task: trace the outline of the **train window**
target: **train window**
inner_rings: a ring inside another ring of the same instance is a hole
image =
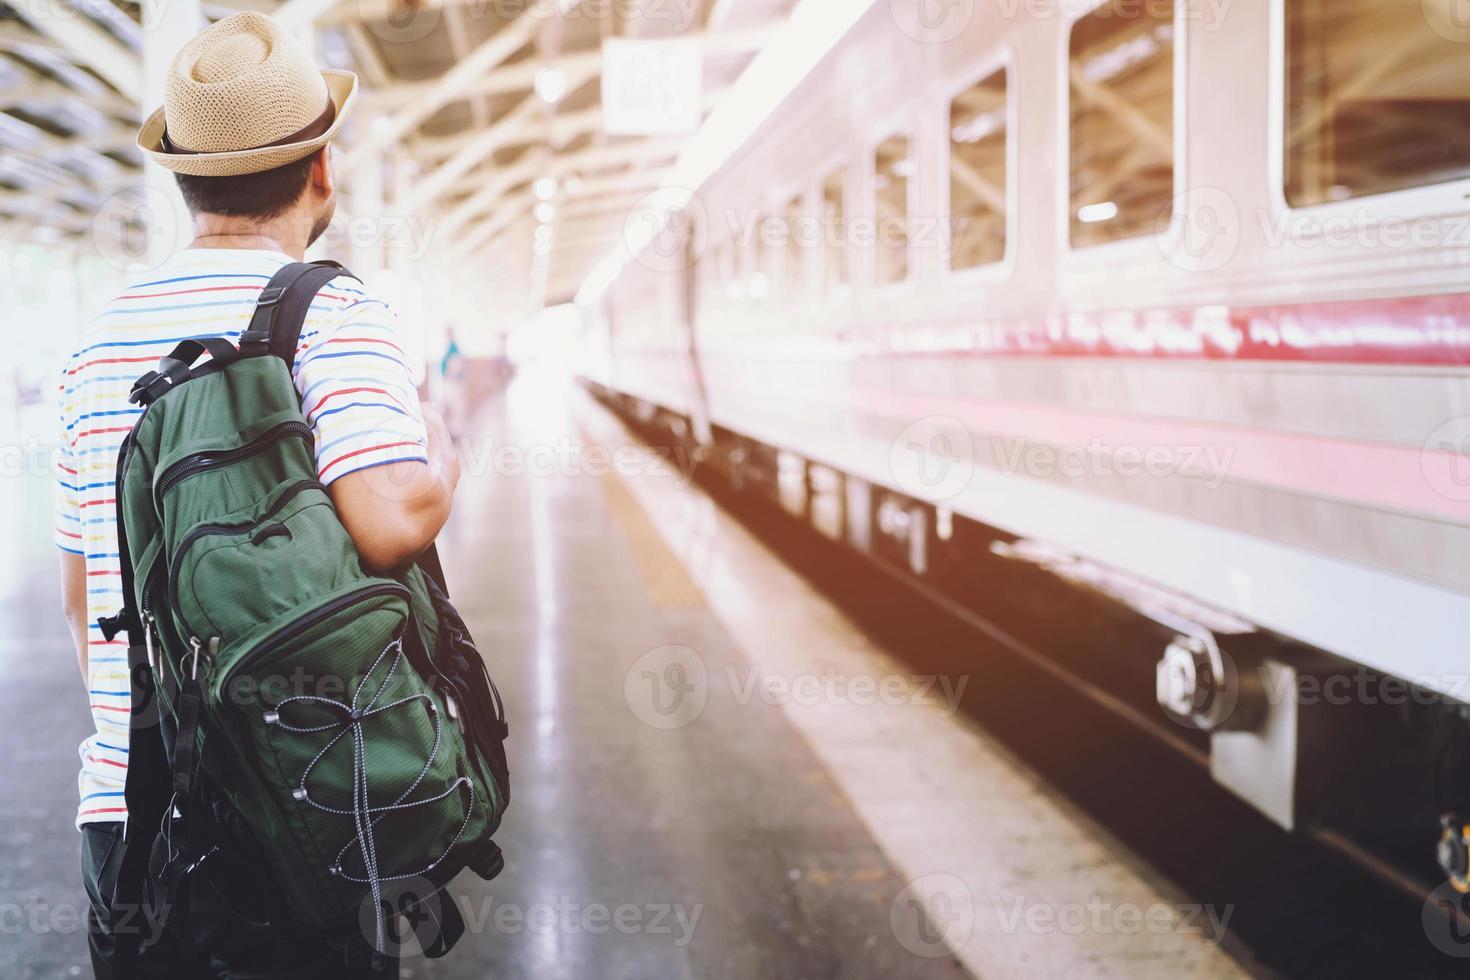
[[[977,82],[955,97],[950,106],[950,175],[951,269],[965,269],[1002,261],[1006,246],[1007,116],[1007,73],[1003,68]]]
[[[801,297],[803,282],[803,270],[805,251],[808,244],[805,227],[802,222],[802,210],[803,200],[800,194],[789,201],[784,210],[784,267],[785,277],[784,294],[788,301],[795,300]]]
[[[1156,3],[1139,4],[1131,0],[1109,0],[1074,24],[1069,41],[1071,242],[1078,247],[1153,234],[1167,218],[1174,195],[1175,166],[1173,137],[1175,25],[1170,7]]]
[[[762,214],[757,217],[749,247],[748,266],[748,275],[746,293],[751,299],[763,300],[769,297],[771,283],[769,273],[769,252],[766,242],[768,215]]]
[[[701,271],[701,293],[699,299],[699,307],[704,311],[717,307],[722,298],[721,293],[725,283],[723,272],[723,243],[707,246],[706,252],[699,258],[699,267]]]
[[[909,272],[909,207],[909,186],[914,170],[909,136],[900,134],[892,136],[880,143],[875,152],[876,231],[877,281],[881,286],[906,279]]]
[[[1291,206],[1306,206],[1470,177],[1470,76],[1464,71],[1465,40],[1470,40],[1463,18],[1464,0],[1290,0],[1286,4],[1287,111],[1285,120],[1286,196]]]
[[[846,169],[839,169],[824,179],[822,187],[824,265],[825,287],[829,293],[847,284],[847,262],[845,244],[848,233],[845,208]]]

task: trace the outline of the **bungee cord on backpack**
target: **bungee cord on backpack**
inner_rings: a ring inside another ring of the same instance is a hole
[[[315,695],[298,695],[284,698],[264,717],[267,723],[286,733],[306,735],[338,730],[303,770],[294,797],[324,813],[353,817],[356,834],[338,852],[331,872],[347,881],[368,885],[374,905],[374,950],[386,954],[386,919],[382,897],[382,883],[424,875],[440,863],[462,836],[472,811],[475,791],[473,782],[463,774],[441,793],[425,799],[406,802],[432,768],[442,741],[442,724],[436,703],[427,694],[416,694],[382,705],[377,704],[405,657],[401,636],[379,654],[353,693],[351,704]],[[433,742],[423,767],[408,787],[390,804],[373,806],[370,801],[366,757],[365,722],[392,710],[420,702],[425,704],[434,732]],[[419,870],[385,876],[381,873],[374,827],[386,814],[432,805],[450,797],[463,786],[470,795],[464,822],[443,852]],[[349,809],[336,808],[312,798],[307,783],[316,765],[350,732],[353,742],[353,806]],[[314,726],[292,725],[282,719],[282,710],[296,704],[320,705],[331,711],[347,714],[345,719]],[[365,877],[361,878],[348,874],[342,861],[355,844],[363,855]],[[393,658],[370,700],[364,705],[359,705],[374,673],[391,653]]]

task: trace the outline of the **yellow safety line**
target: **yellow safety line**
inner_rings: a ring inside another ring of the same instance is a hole
[[[621,475],[610,469],[604,475],[601,482],[614,514],[628,541],[652,606],[664,609],[695,609],[708,608],[702,591],[689,575],[682,562],[668,546]],[[590,449],[595,446],[582,432],[583,448]]]

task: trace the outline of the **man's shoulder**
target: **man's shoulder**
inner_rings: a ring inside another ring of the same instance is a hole
[[[328,311],[353,317],[373,311],[385,312],[390,309],[386,296],[367,278],[361,279],[349,270],[324,284],[317,294],[317,302]]]

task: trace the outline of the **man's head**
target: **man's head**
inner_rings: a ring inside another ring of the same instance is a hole
[[[269,234],[276,229],[294,239],[303,232],[306,244],[311,244],[326,230],[334,213],[336,200],[330,150],[323,148],[304,159],[262,172],[232,176],[200,176],[176,173],[175,177],[186,204],[197,221],[208,222],[211,218],[232,219],[228,224],[237,230],[257,226],[260,233]]]
[[[328,224],[334,207],[334,182],[327,144],[338,132],[356,96],[356,77],[350,72],[317,70],[308,51],[266,15],[246,11],[225,18],[194,37],[174,58],[165,83],[165,105],[150,116],[139,131],[138,144],[151,159],[175,173],[196,222],[227,223],[235,234],[255,224],[293,227],[292,239],[314,239]]]

